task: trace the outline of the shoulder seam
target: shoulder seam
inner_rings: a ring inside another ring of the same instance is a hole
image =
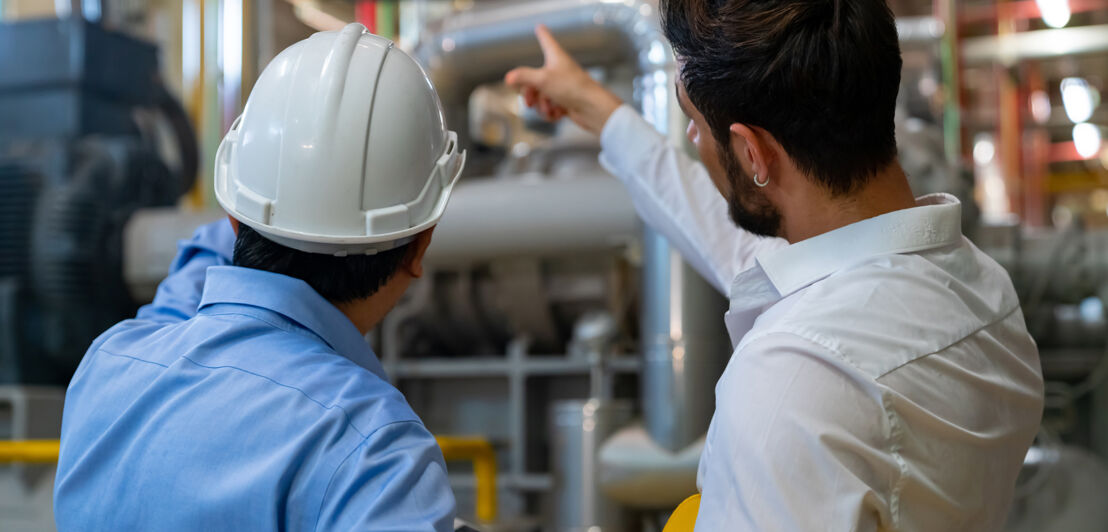
[[[179,357],[196,366],[211,370],[222,369],[230,369],[268,381],[275,385],[298,392],[310,401],[327,410],[337,409],[341,412],[346,420],[347,426],[354,430],[358,435],[365,438],[371,435],[372,431],[368,434],[360,429],[353,421],[348,411],[338,404],[327,405],[307,393],[301,389],[275,380],[264,375],[231,365],[213,366],[200,363],[186,356]],[[98,351],[112,356],[129,359],[154,365],[165,368],[170,366],[159,363],[138,358],[133,356],[115,353],[102,348]],[[376,430],[395,423],[412,422],[417,421],[409,419],[392,421],[373,430]]]
[[[792,331],[778,330],[771,330],[760,333],[743,344],[742,349],[746,349],[751,344],[759,341],[767,337],[777,335],[790,337],[798,339],[812,345],[826,350],[838,359],[860,372],[865,374],[861,367],[850,358],[839,350],[828,344],[817,340],[820,335],[812,334],[817,338],[811,338]]]
[[[131,355],[127,355],[111,351],[101,346],[94,351],[89,350],[92,353],[103,353],[111,356],[128,359],[165,368],[168,368],[169,366],[161,363],[143,359]]]
[[[953,341],[947,344],[942,346],[931,352],[920,355],[895,366],[883,372],[875,377],[875,380],[880,379],[894,372],[899,369],[918,361],[925,359],[934,355],[964,341],[971,336],[979,332],[1002,322],[1012,316],[1020,307],[1018,303],[1008,311],[996,319],[982,324],[962,335]]]
[[[200,363],[186,356],[180,358],[200,367],[213,370],[218,369],[229,369],[257,377],[270,382],[278,386],[297,391],[310,401],[318,405],[326,410],[338,409],[346,419],[347,425],[364,438],[370,435],[358,428],[353,422],[352,418],[347,410],[338,404],[327,405],[313,397],[303,390],[294,386],[280,382],[270,377],[235,366],[227,365],[213,366]],[[406,420],[397,420],[395,422],[408,421]]]

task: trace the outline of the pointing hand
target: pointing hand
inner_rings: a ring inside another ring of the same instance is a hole
[[[592,78],[560,45],[545,26],[539,25],[535,31],[544,55],[544,65],[540,68],[520,67],[508,72],[505,78],[506,84],[521,91],[527,105],[538,110],[541,115],[548,120],[555,121],[567,116],[585,130],[599,134],[610,115],[623,103],[618,97]]]

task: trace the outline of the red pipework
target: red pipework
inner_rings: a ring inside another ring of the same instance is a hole
[[[377,0],[357,0],[355,4],[355,20],[365,26],[372,33],[377,33]]]

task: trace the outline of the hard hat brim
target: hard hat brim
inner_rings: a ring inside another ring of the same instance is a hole
[[[435,226],[443,215],[454,187],[460,177],[466,161],[466,152],[459,149],[456,132],[447,131],[448,141],[417,202],[421,202],[432,187],[441,186],[437,199],[427,216],[404,229],[376,234],[348,235],[337,236],[289,230],[268,223],[258,218],[268,218],[273,206],[272,200],[264,198],[241,186],[235,174],[240,166],[235,163],[240,117],[232,126],[217,150],[214,180],[215,198],[228,214],[273,241],[285,246],[305,252],[339,256],[372,254],[396,248],[413,240],[416,235]],[[373,219],[372,212],[366,212],[367,219]]]

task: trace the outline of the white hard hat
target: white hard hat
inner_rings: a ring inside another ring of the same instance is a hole
[[[466,159],[457,144],[457,135],[445,128],[441,101],[420,65],[386,39],[368,33],[361,24],[350,24],[338,32],[319,32],[285,50],[268,65],[255,84],[242,115],[233,124],[216,152],[215,196],[229,214],[275,242],[302,251],[337,255],[370,254],[401,246],[439,221]]]

